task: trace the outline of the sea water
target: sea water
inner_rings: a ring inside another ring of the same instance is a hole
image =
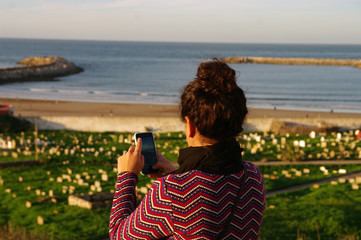
[[[31,56],[60,56],[84,68],[84,72],[50,81],[29,82],[0,85],[0,97],[81,101],[168,104],[177,104],[180,93],[186,84],[194,78],[199,63],[208,59],[238,56],[285,57],[315,58],[361,59],[361,45],[307,45],[285,44],[245,44],[215,43],[188,43],[89,41],[21,39],[0,39],[0,67],[10,67],[22,59]],[[238,85],[244,89],[250,107],[288,109],[300,109],[341,112],[361,112],[361,69],[350,67],[328,66],[301,66],[250,64],[230,64],[237,72]]]

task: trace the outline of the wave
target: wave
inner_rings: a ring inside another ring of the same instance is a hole
[[[91,92],[84,90],[71,90],[63,89],[60,89],[56,90],[57,92],[62,93],[77,94],[88,94]]]
[[[51,92],[54,90],[50,89],[38,88],[29,88],[29,91],[32,92]]]

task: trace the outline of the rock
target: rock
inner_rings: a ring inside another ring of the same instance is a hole
[[[36,81],[53,80],[57,77],[66,76],[82,72],[84,69],[60,57],[54,57],[31,57],[21,60],[18,64],[24,65],[23,67],[5,68],[0,68],[0,84],[29,81]]]

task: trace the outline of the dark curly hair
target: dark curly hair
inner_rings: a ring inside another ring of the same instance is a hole
[[[200,133],[202,135],[208,138],[220,141],[230,139],[237,136],[243,130],[242,125],[248,112],[246,104],[246,100],[244,92],[237,84],[235,71],[226,64],[214,58],[212,61],[204,62],[199,65],[196,78],[185,87],[181,97],[181,117],[184,122],[187,115]]]

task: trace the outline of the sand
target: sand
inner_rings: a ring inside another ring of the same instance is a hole
[[[15,116],[23,117],[32,121],[36,118],[39,124],[39,129],[66,129],[86,131],[121,131],[132,132],[149,130],[162,132],[167,131],[183,131],[184,125],[180,120],[179,115],[179,109],[177,105],[145,104],[111,103],[87,102],[56,101],[50,100],[13,99],[0,97],[0,104],[12,104]],[[361,114],[320,112],[288,110],[259,109],[253,108],[249,110],[244,129],[250,131],[269,131],[272,121],[286,121],[309,125],[315,125],[326,124],[355,129],[361,127]]]

